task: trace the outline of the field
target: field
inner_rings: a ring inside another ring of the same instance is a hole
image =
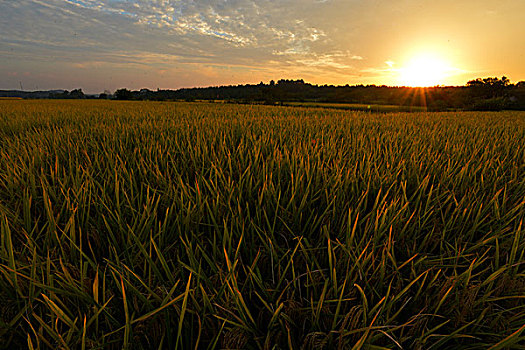
[[[369,104],[345,103],[334,103],[312,102],[284,102],[283,105],[288,106],[310,107],[317,108],[327,108],[348,110],[355,111],[361,111],[381,113],[394,112],[425,112],[427,107],[411,106],[391,105]]]
[[[525,112],[475,113],[372,113],[331,109],[217,104],[96,101],[1,101],[0,109],[0,348],[90,349],[94,348],[159,349],[519,349],[525,348]]]

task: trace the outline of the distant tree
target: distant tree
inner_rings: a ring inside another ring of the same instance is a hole
[[[133,96],[132,92],[130,90],[123,88],[124,89],[120,89],[116,90],[115,94],[115,98],[118,100],[131,100]]]
[[[51,93],[49,96],[49,98],[54,99],[65,99],[69,98],[69,91],[67,90],[62,91],[64,92],[58,93]]]
[[[106,95],[108,99],[113,97],[113,95],[111,91],[107,89],[105,89],[102,94],[102,95]]]
[[[500,79],[496,77],[480,78],[473,80],[472,80],[467,83],[467,86],[471,87],[472,86],[479,86],[500,87],[504,87],[509,85],[510,84],[510,80],[505,76],[504,76]]]
[[[76,99],[83,99],[85,98],[85,94],[83,93],[82,89],[73,89],[69,94],[69,98]]]
[[[102,94],[99,94],[99,99],[108,99],[109,95],[108,97],[108,94],[104,93],[100,93]]]
[[[473,87],[484,86],[484,83],[482,78],[476,78],[478,79],[468,81],[467,83],[467,87]]]
[[[499,97],[504,97],[506,94],[506,90],[510,87],[510,80],[504,76],[500,79],[496,77],[480,78],[468,82],[467,85],[470,91],[473,98],[493,99]]]

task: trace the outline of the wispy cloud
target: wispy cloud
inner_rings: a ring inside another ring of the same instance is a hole
[[[140,48],[147,52],[170,54],[186,57],[212,54],[217,60],[229,61],[251,57],[259,60],[272,57],[274,52],[287,52],[316,53],[310,45],[323,39],[327,36],[323,30],[307,23],[302,16],[293,17],[291,9],[301,1],[284,1],[280,6],[269,0],[256,1],[248,0],[223,1],[219,0],[200,1],[164,0],[135,0],[131,1],[109,0],[21,0],[16,3],[8,4],[3,16],[9,19],[9,25],[0,24],[0,40],[11,43],[17,42],[29,45],[45,46],[49,50],[65,48],[83,48],[91,50],[88,54],[98,54],[107,50],[136,51]],[[245,49],[240,51],[235,48]]]

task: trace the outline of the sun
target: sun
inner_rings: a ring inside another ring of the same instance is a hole
[[[450,68],[446,62],[435,56],[431,55],[421,55],[414,57],[403,67],[399,69],[399,82],[401,85],[413,87],[429,87],[443,84],[448,75]]]

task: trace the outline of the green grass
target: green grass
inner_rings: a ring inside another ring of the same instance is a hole
[[[525,113],[404,113],[374,114],[336,110],[219,104],[92,101],[0,101],[0,348],[22,348],[267,349],[517,349],[525,347],[525,231]]]

